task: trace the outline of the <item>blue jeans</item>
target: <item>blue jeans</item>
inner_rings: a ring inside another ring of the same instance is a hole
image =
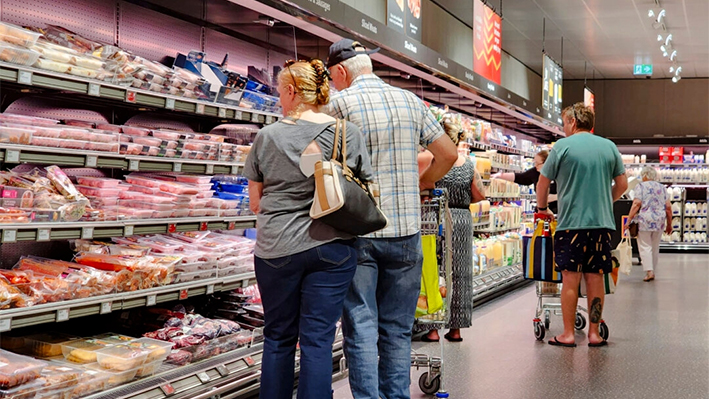
[[[358,239],[356,245],[358,252],[358,268],[346,299],[343,320],[343,329],[345,336],[345,352],[348,363],[350,386],[354,399],[408,399],[410,395],[410,372],[411,338],[417,301],[420,291],[423,259],[420,234],[406,237],[386,239]]]
[[[330,398],[332,390],[332,347],[336,330],[336,323],[342,314],[343,302],[355,272],[357,263],[356,252],[351,241],[339,241],[319,246],[310,250],[289,256],[275,259],[264,259],[255,257],[255,270],[264,308],[265,324],[264,333],[265,339],[262,363],[261,399],[292,399],[294,383],[294,365],[296,346],[299,340],[301,354],[298,393],[298,399]]]

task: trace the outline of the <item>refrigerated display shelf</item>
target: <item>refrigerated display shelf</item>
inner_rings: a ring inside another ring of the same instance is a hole
[[[491,295],[495,295],[506,288],[519,283],[524,280],[520,263],[516,265],[508,266],[494,269],[473,278],[473,299],[476,303]]]
[[[705,163],[665,163],[627,163],[623,166],[630,167],[642,167],[646,166],[659,167],[704,167],[709,166],[709,164]]]
[[[80,151],[68,149],[23,145],[1,144],[0,149],[0,162],[15,164],[26,163],[35,164],[120,169],[138,172],[180,172],[198,174],[238,174],[239,170],[245,164],[242,162],[236,162],[196,160],[177,158],[165,158],[129,155],[122,155],[115,153],[92,151]]]
[[[709,243],[695,243],[697,244],[689,243],[682,243],[678,242],[676,243],[660,243],[660,249],[685,250],[690,250],[709,251]]]
[[[537,198],[536,194],[521,194],[520,198],[522,199],[529,200],[536,200]]]
[[[491,172],[493,173],[500,172],[511,172],[516,173],[523,172],[522,168],[514,167],[510,166],[506,166],[496,165],[498,166],[493,165],[491,168]]]
[[[521,199],[521,196],[488,196],[485,198],[491,201],[503,201],[512,200],[512,201]]]
[[[511,231],[518,230],[522,227],[520,226],[516,226],[514,227],[510,227],[495,229],[487,229],[475,230],[474,233],[477,234],[497,234]]]
[[[246,273],[237,275],[218,277],[148,289],[92,297],[88,298],[49,303],[23,308],[0,310],[0,333],[23,327],[58,322],[94,315],[105,314],[123,310],[179,300],[183,300],[194,296],[210,294],[216,292],[229,291],[242,287],[246,287],[256,283],[254,273]]]
[[[107,238],[125,236],[152,234],[164,234],[178,232],[217,230],[230,230],[255,227],[256,216],[239,216],[235,217],[202,217],[128,220],[116,221],[86,222],[31,223],[17,224],[0,224],[0,243],[11,243],[21,241],[43,241],[77,239]]]
[[[480,150],[495,150],[501,153],[516,155],[522,155],[528,157],[534,157],[535,153],[523,151],[519,149],[491,143],[484,143],[473,141],[469,143],[472,148]]]
[[[0,62],[0,80],[7,81],[30,87],[40,87],[86,95],[107,100],[117,101],[127,104],[133,104],[139,107],[149,107],[225,119],[264,124],[270,124],[278,120],[282,115],[272,113],[232,106],[224,104],[180,97],[107,83],[102,81],[63,74],[35,68]]]

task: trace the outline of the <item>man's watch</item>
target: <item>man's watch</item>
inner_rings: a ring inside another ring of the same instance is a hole
[[[537,207],[537,210],[540,211],[544,211],[548,210],[548,206],[546,207]]]

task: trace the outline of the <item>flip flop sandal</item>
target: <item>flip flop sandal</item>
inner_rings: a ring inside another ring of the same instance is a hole
[[[605,340],[602,341],[598,343],[589,343],[588,346],[591,347],[601,347],[609,345],[607,344],[609,343]]]
[[[653,280],[656,278],[653,276],[651,277],[645,277],[643,280],[643,281],[648,282]]]
[[[428,335],[423,335],[420,340],[423,342],[439,342],[439,339],[432,339],[427,336]]]
[[[454,338],[449,334],[445,334],[444,336],[448,341],[453,342],[462,342],[463,340],[463,338],[462,337]]]
[[[553,346],[568,347],[577,347],[577,344],[573,343],[564,343],[557,340],[557,337],[554,337],[548,341],[548,344]]]

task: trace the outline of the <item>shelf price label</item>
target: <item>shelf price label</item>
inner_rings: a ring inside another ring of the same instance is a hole
[[[205,105],[200,103],[199,103],[197,105],[196,103],[196,108],[195,112],[198,114],[204,114],[205,112]]]
[[[232,165],[231,168],[231,174],[233,175],[237,175],[240,168],[240,165]]]
[[[259,115],[255,113],[252,113],[251,116],[251,122],[258,123],[259,123]]]
[[[19,163],[20,159],[20,151],[18,150],[13,150],[7,149],[9,150],[6,150],[5,158],[5,162],[12,163]]]
[[[101,303],[100,310],[100,314],[107,314],[112,312],[112,302],[103,302],[105,303]]]
[[[69,318],[69,309],[58,309],[56,315],[56,322],[60,322],[67,321]]]
[[[131,103],[135,103],[136,101],[136,92],[132,90],[127,90],[126,93],[125,101]]]
[[[83,239],[93,239],[94,229],[94,227],[84,227],[82,228],[81,237]]]
[[[221,108],[218,108],[218,117],[221,118],[226,118],[226,110],[227,109],[219,107]]]
[[[41,229],[38,229],[37,233],[37,237],[36,242],[41,242],[50,241],[51,235],[51,229],[45,228]]]
[[[175,389],[170,383],[166,383],[166,384],[160,386],[160,388],[166,396],[168,396],[174,394],[176,390]]]
[[[20,70],[18,71],[18,75],[17,82],[20,84],[31,85],[32,83],[32,73],[31,71]]]
[[[265,123],[268,124],[272,124],[273,122],[273,117],[271,115],[267,115],[269,116],[266,116]]]
[[[248,356],[244,358],[244,360],[248,366],[252,366],[255,365],[255,360],[250,356]]]
[[[175,233],[176,231],[176,224],[173,223],[168,225],[168,232],[171,233]]]
[[[166,98],[165,104],[165,108],[170,110],[174,110],[175,108],[175,99],[171,98]]]
[[[223,365],[218,365],[216,368],[219,373],[222,377],[224,377],[230,374],[230,373],[228,369],[225,365],[221,364]]]
[[[11,325],[12,319],[10,318],[6,318],[4,319],[0,319],[0,332],[4,332],[12,330],[11,329]]]
[[[208,222],[200,222],[199,232],[200,231],[204,231],[208,230]]]
[[[136,159],[131,159],[130,158],[128,167],[129,171],[139,171],[140,161]]]
[[[243,112],[239,110],[238,109],[235,113],[234,119],[239,120],[243,120]]]
[[[206,288],[206,294],[209,295],[214,293],[215,289],[215,285],[213,284],[208,284]]]
[[[197,378],[203,383],[206,383],[210,381],[211,379],[207,373],[206,372],[202,372],[197,374]]]
[[[157,301],[157,298],[155,294],[151,294],[153,295],[148,295],[146,299],[146,306],[152,306],[156,305]]]
[[[242,281],[242,287],[245,288],[249,286],[250,284],[250,280],[248,279],[246,279]]]
[[[127,237],[134,235],[134,226],[132,225],[127,225],[125,226],[124,227],[124,236]]]
[[[231,221],[229,222],[228,223],[228,230],[234,230],[236,226],[236,222],[235,221]]]
[[[100,96],[100,85],[96,83],[89,83],[88,90],[88,95],[97,97]]]
[[[180,291],[179,295],[179,299],[182,300],[186,300],[188,297],[189,296],[188,289],[184,289]]]
[[[173,165],[173,172],[181,172],[182,170],[182,163],[176,162]]]
[[[2,238],[2,242],[5,243],[12,243],[16,242],[17,236],[17,230],[3,230]]]
[[[214,164],[206,164],[206,167],[205,174],[213,174],[214,172]]]
[[[98,157],[99,156],[93,155],[87,155],[86,158],[85,166],[91,168],[93,168],[97,167]]]

